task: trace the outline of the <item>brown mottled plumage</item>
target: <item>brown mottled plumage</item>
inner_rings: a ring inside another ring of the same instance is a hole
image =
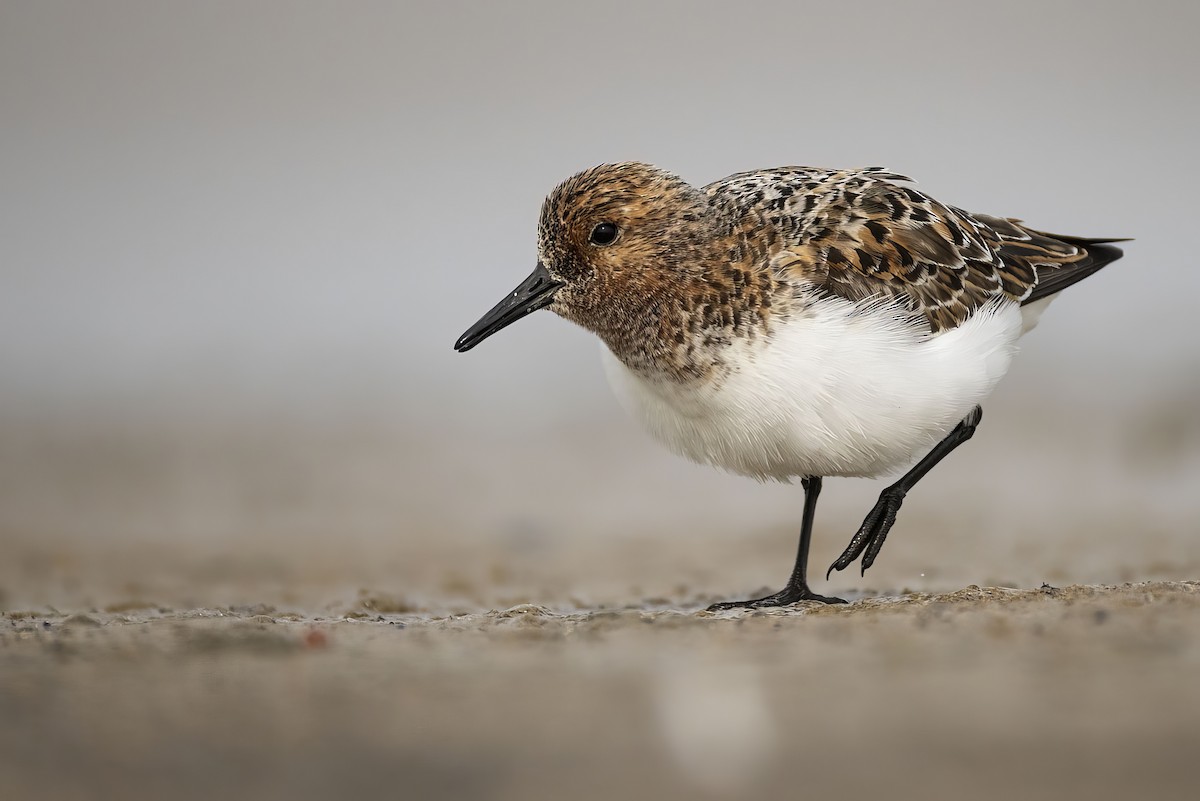
[[[801,478],[806,490],[805,513],[794,571],[783,592],[713,608],[778,606],[802,600],[837,601],[811,592],[805,570],[817,495],[825,476],[875,476],[924,458],[885,491],[832,569],[843,569],[861,555],[864,572],[878,554],[906,494],[938,461],[971,437],[982,416],[980,405],[1008,369],[1020,337],[1034,325],[1048,298],[1122,256],[1110,241],[1046,234],[1014,220],[973,214],[939,202],[905,184],[908,179],[879,168],[840,170],[792,167],[736,174],[700,189],[648,164],[602,164],[572,177],[551,192],[540,213],[538,266],[528,278],[460,338],[455,348],[465,350],[532,311],[546,307],[598,334],[608,347],[605,365],[620,400],[664,444],[690,459],[765,480]]]
[[[978,308],[1001,295],[1024,304],[1055,293],[1120,257],[1122,251],[1103,243],[1116,240],[1089,240],[1043,233],[1023,226],[1019,220],[976,215],[943,204],[910,187],[896,185],[911,179],[876,168],[840,171],[796,167],[736,175],[706,187],[706,193],[749,221],[749,230],[759,227],[780,231],[779,245],[765,254],[774,270],[811,282],[824,291],[853,301],[880,296],[895,297],[926,320],[934,333],[962,324]]]
[[[1104,240],[1059,236],[1026,228],[1017,220],[969,214],[898,183],[911,180],[879,168],[836,170],[796,167],[740,173],[698,189],[648,164],[625,163],[600,166],[575,175],[554,190],[543,205],[539,238],[543,263],[555,265],[568,281],[554,310],[596,332],[627,362],[644,362],[661,343],[675,345],[657,354],[678,374],[708,375],[714,359],[697,356],[697,349],[763,332],[773,303],[782,299],[790,311],[806,288],[857,302],[875,297],[894,299],[927,323],[932,334],[957,326],[990,300],[1002,297],[1026,303],[1054,294],[1120,257],[1121,251]],[[624,239],[601,251],[587,244],[588,231],[600,220],[617,223]],[[798,290],[780,298],[780,284]]]

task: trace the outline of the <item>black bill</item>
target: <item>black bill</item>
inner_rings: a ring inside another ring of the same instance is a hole
[[[552,278],[540,261],[533,272],[511,293],[487,313],[458,339],[453,348],[458,352],[466,352],[488,337],[525,316],[550,304],[555,294],[563,283]]]

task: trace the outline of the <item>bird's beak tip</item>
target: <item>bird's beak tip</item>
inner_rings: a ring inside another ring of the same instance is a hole
[[[557,291],[563,286],[562,282],[552,277],[540,261],[533,272],[513,291],[483,316],[455,342],[454,350],[460,353],[468,351],[496,332],[535,311],[550,305]]]

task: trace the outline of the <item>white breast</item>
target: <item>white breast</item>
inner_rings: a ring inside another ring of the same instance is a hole
[[[928,450],[988,395],[1008,369],[1024,324],[1019,305],[1007,301],[981,309],[961,326],[932,337],[890,311],[835,299],[823,299],[802,316],[781,324],[772,337],[738,341],[726,352],[730,371],[720,380],[687,384],[632,372],[605,348],[604,360],[608,377],[624,407],[670,449],[692,460],[764,480],[811,476],[874,476],[907,465]]]

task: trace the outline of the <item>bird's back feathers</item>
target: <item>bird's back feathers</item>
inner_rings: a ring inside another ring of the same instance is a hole
[[[925,319],[934,333],[956,327],[990,301],[1005,298],[1027,304],[1054,294],[1121,257],[1121,250],[1102,240],[1048,234],[1024,226],[1020,221],[975,214],[944,204],[902,183],[910,179],[878,168],[839,171],[800,167],[736,174],[704,189],[714,202],[727,207],[741,233],[774,246],[766,255],[771,268],[782,279],[804,281],[831,295],[854,301],[881,296],[894,298]]]

